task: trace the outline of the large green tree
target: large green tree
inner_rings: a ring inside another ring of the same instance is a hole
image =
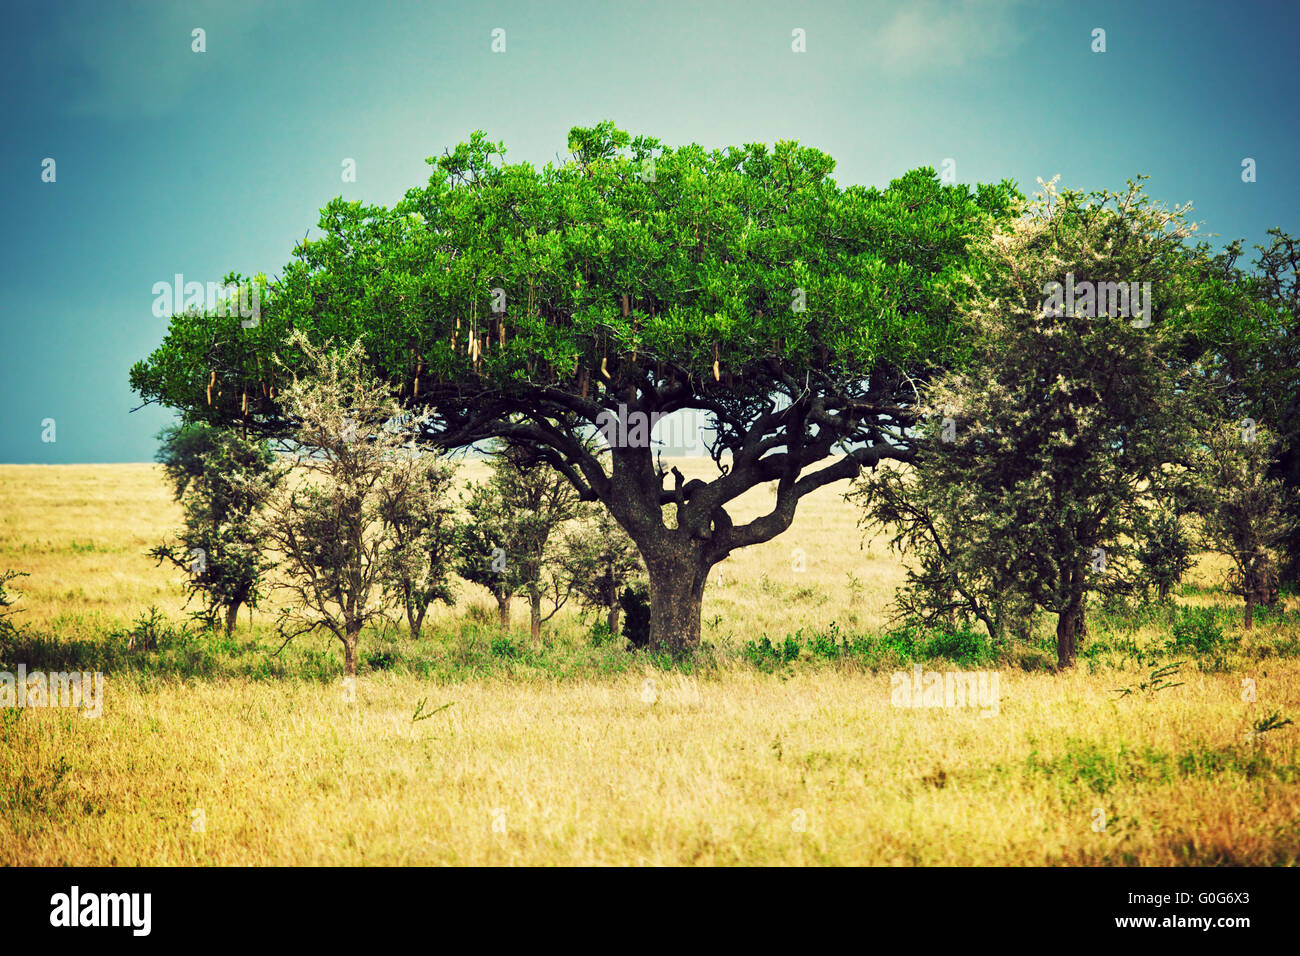
[[[943,186],[929,168],[908,173],[883,189],[837,185],[829,155],[791,142],[707,150],[693,144],[675,148],[601,124],[570,131],[570,158],[543,168],[504,162],[504,149],[479,133],[432,163],[431,178],[391,208],[335,200],[322,211],[320,239],[304,240],[280,278],[267,287],[258,325],[244,329],[236,319],[193,313],[176,315],[159,350],[132,369],[132,383],[147,402],[165,403],[193,416],[277,434],[285,428],[270,397],[285,381],[269,360],[294,327],[315,341],[364,339],[370,366],[408,407],[432,407],[425,440],[450,447],[503,437],[559,470],[585,500],[600,500],[637,544],[650,576],[652,644],[665,649],[687,649],[699,641],[701,597],[710,568],[736,549],[768,541],[788,528],[803,496],[888,458],[907,459],[916,383],[967,359],[967,335],[954,305],[977,244],[1017,196],[1013,186]],[[711,424],[716,476],[689,479],[657,459],[642,427],[645,419],[689,409]],[[776,499],[768,512],[738,524],[727,507],[749,488],[776,481]],[[620,419],[607,465],[583,441],[612,414]]]

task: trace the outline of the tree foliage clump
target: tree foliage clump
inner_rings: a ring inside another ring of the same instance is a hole
[[[263,589],[264,576],[272,565],[258,527],[258,514],[264,502],[265,485],[257,480],[269,476],[275,458],[264,440],[246,438],[234,429],[198,422],[169,427],[161,432],[158,458],[173,489],[175,499],[183,505],[184,525],[175,542],[162,543],[148,553],[160,563],[165,560],[187,572],[187,598],[203,603],[195,617],[211,628],[222,620],[226,634],[232,633],[240,606],[255,607]]]
[[[1178,319],[1192,304],[1185,210],[1166,211],[1151,204],[1135,183],[1124,194],[1059,192],[1049,183],[1039,197],[988,242],[988,269],[972,278],[975,288],[964,309],[974,335],[975,355],[969,366],[942,377],[924,392],[923,410],[931,421],[913,481],[923,490],[896,495],[905,508],[909,496],[937,512],[946,553],[917,534],[916,516],[903,541],[920,540],[922,564],[912,577],[932,593],[957,592],[957,606],[973,609],[970,594],[988,600],[1002,588],[1057,616],[1058,665],[1072,665],[1083,624],[1086,595],[1123,574],[1144,499],[1167,480],[1166,466],[1185,452],[1197,419],[1197,368],[1182,358]],[[985,626],[998,620],[985,612]]]
[[[1228,421],[1209,431],[1196,454],[1193,470],[1201,508],[1202,544],[1208,550],[1227,556],[1232,563],[1227,582],[1230,590],[1244,599],[1244,627],[1252,628],[1255,606],[1276,602],[1280,563],[1279,547],[1292,530],[1293,494],[1281,478],[1272,476],[1278,439],[1270,429]]]

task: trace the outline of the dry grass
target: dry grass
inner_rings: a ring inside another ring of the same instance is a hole
[[[879,630],[901,569],[879,540],[860,552],[854,512],[831,488],[806,501],[789,535],[731,558],[705,601],[706,634],[721,662],[688,675],[623,655],[621,669],[422,677],[401,669],[362,674],[351,703],[336,682],[295,677],[279,680],[126,670],[108,672],[103,717],[89,721],[68,710],[0,710],[0,864],[1118,864],[1295,863],[1300,856],[1300,756],[1295,725],[1249,741],[1243,736],[1260,713],[1300,711],[1300,661],[1275,649],[1296,638],[1293,615],[1238,643],[1226,664],[1184,667],[1180,687],[1118,699],[1113,690],[1146,677],[1135,663],[1095,661],[1064,676],[1000,666],[1000,712],[985,718],[975,709],[908,709],[891,706],[889,671],[809,662],[763,674],[727,650],[747,640],[837,624],[856,633]],[[25,570],[22,624],[49,632],[121,627],[150,604],[180,616],[179,575],[142,556],[180,517],[154,467],[116,466],[0,467],[0,566]],[[450,644],[464,606],[439,612],[430,641]],[[584,635],[573,616],[561,615],[555,645],[580,649]],[[1165,635],[1150,626],[1132,632],[1134,642],[1150,646]],[[754,514],[770,492],[757,488],[738,510]],[[1258,703],[1242,702],[1244,677],[1256,680]],[[862,579],[861,601],[853,605],[846,571]],[[411,719],[422,699],[427,709],[451,704],[425,721]],[[793,571],[795,548],[805,549],[806,571]],[[1198,592],[1187,603],[1215,600]]]

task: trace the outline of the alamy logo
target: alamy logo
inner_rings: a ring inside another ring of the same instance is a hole
[[[652,431],[662,416],[658,412],[647,413],[637,410],[629,412],[627,404],[619,404],[617,413],[610,410],[604,410],[598,414],[596,421],[599,430],[610,447],[644,448],[649,446]]]
[[[53,672],[48,674],[41,671],[27,672],[25,664],[19,664],[17,674],[6,671],[0,672],[0,707],[64,707],[81,708],[85,718],[99,718],[102,714],[103,692],[103,672]]]
[[[51,898],[50,925],[56,927],[131,927],[135,936],[149,936],[151,929],[151,893],[81,893],[78,886],[73,885],[69,893],[56,893]]]
[[[1065,284],[1054,280],[1043,284],[1042,291],[1047,298],[1043,306],[1043,315],[1051,317],[1075,316],[1093,318],[1104,316],[1133,317],[1131,325],[1135,328],[1150,327],[1152,305],[1151,282],[1093,282],[1087,280],[1076,282],[1072,272],[1066,274]]]
[[[203,283],[196,281],[186,283],[182,274],[174,274],[173,283],[162,281],[153,284],[152,292],[155,297],[152,308],[153,316],[167,319],[177,312],[192,309],[215,312],[218,317],[232,315],[237,299],[239,316],[245,320],[241,324],[244,328],[256,327],[260,324],[261,297],[248,282],[224,284],[213,282]]]
[[[914,664],[910,677],[906,672],[896,672],[891,677],[891,703],[896,707],[925,708],[936,707],[981,707],[983,717],[997,716],[999,712],[1000,689],[998,672],[929,671],[923,674],[921,664]]]

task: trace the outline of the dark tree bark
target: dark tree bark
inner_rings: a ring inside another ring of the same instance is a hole
[[[1078,639],[1082,627],[1083,615],[1083,596],[1081,592],[1071,596],[1064,610],[1059,613],[1057,628],[1058,658],[1058,668],[1065,669],[1073,666],[1076,659]]]
[[[508,633],[510,626],[512,596],[508,594],[499,594],[494,594],[498,607],[498,622],[501,633]]]
[[[678,653],[683,653],[699,645],[701,634],[701,615],[703,591],[709,568],[700,557],[687,553],[646,560],[650,586],[650,644],[652,648]]]

